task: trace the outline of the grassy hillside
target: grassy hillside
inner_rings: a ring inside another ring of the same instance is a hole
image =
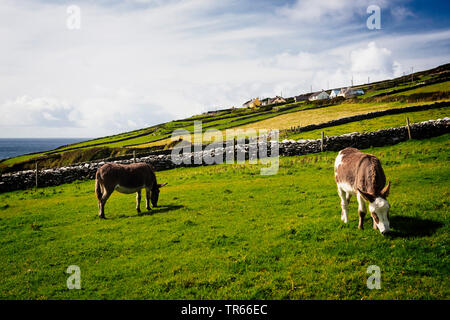
[[[286,132],[280,135],[282,139],[286,138],[295,140],[302,139],[318,139],[321,137],[321,133],[323,130],[326,136],[333,136],[356,132],[370,132],[389,128],[398,127],[406,125],[406,117],[409,118],[410,123],[415,123],[435,119],[450,117],[450,107],[443,107],[445,108],[440,108],[422,111],[412,112],[406,112],[401,114],[381,116],[376,118],[358,121],[340,125],[333,126],[328,128],[320,129],[304,132]]]
[[[280,116],[266,120],[243,126],[240,128],[247,129],[253,128],[254,129],[273,129],[278,128],[279,130],[291,128],[293,126],[303,126],[325,122],[332,120],[359,114],[377,111],[392,109],[406,106],[411,104],[407,104],[399,102],[392,102],[390,103],[359,103],[341,104],[323,108],[303,111]],[[414,105],[426,104],[428,103],[418,103]]]
[[[286,104],[275,106],[266,106],[254,109],[227,109],[206,113],[137,130],[120,134],[91,140],[31,155],[25,155],[5,160],[0,162],[0,170],[9,170],[15,165],[17,170],[34,166],[34,159],[47,155],[73,153],[65,157],[65,161],[53,161],[54,165],[65,165],[71,163],[69,159],[77,159],[83,161],[97,159],[106,152],[113,155],[119,155],[133,152],[128,148],[139,148],[147,151],[164,148],[170,141],[169,137],[175,129],[185,129],[192,132],[194,120],[199,120],[203,121],[203,131],[212,128],[220,130],[231,128],[247,128],[284,129],[294,126],[303,125],[336,119],[343,116],[403,106],[430,102],[441,99],[449,100],[450,84],[447,77],[450,70],[450,63],[436,68],[397,78],[363,85],[355,86],[364,90],[366,94],[350,101],[337,100],[322,102],[309,102],[293,103],[293,97],[289,98]],[[373,96],[380,93],[388,93],[393,90],[409,88],[410,90],[374,99]],[[108,150],[98,150],[85,156],[86,150],[92,148],[108,148]],[[424,83],[431,80],[431,84],[416,89],[412,89],[416,85]],[[323,103],[332,105],[317,110]],[[436,98],[431,94],[436,94]]]
[[[449,91],[450,85],[450,81],[446,81],[446,82],[439,83],[421,87],[416,89],[409,90],[401,93],[393,94],[396,95],[410,95],[418,93],[425,93],[434,92],[445,91]]]
[[[106,206],[106,220],[98,220],[93,181],[78,182],[57,187],[0,194],[0,267],[2,274],[0,285],[0,298],[7,299],[274,299],[444,299],[450,298],[449,265],[449,228],[450,134],[423,141],[410,141],[393,146],[366,150],[380,157],[387,176],[392,182],[390,199],[392,235],[386,238],[371,228],[371,221],[366,217],[365,230],[357,230],[357,202],[352,198],[348,225],[340,222],[340,203],[334,180],[333,167],[335,152],[281,159],[279,174],[271,176],[260,176],[258,165],[219,165],[207,167],[183,168],[157,173],[159,182],[170,182],[161,192],[159,208],[138,214],[134,210],[135,195],[113,194]],[[81,290],[67,290],[65,269],[70,265],[78,265],[81,269]],[[367,269],[371,264],[381,267],[381,290],[370,290],[366,288]]]

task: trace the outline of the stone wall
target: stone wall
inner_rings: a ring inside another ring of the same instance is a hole
[[[395,128],[387,129],[366,133],[352,133],[339,136],[325,137],[323,144],[323,151],[337,151],[347,147],[363,148],[391,145],[408,140],[407,126]],[[183,154],[183,158],[188,159],[191,164],[182,163],[178,165],[173,163],[169,152],[165,151],[160,154],[154,154],[137,158],[137,162],[146,162],[152,164],[157,171],[165,170],[183,166],[193,166],[206,165],[203,157],[205,153],[222,154],[225,158],[225,154],[233,154],[235,159],[238,152],[243,153],[248,160],[249,152],[256,154],[254,146],[248,144],[244,146],[219,147],[212,151],[191,152]],[[38,172],[38,187],[54,186],[72,182],[76,180],[94,179],[97,169],[106,162],[100,160],[99,162],[85,163],[59,168],[42,170]],[[445,119],[431,120],[411,125],[411,134],[413,139],[424,139],[450,133],[450,117]],[[0,193],[5,192],[35,187],[35,170],[28,170],[14,173],[8,173],[1,176],[0,181]],[[279,155],[284,156],[293,156],[321,152],[322,140],[287,140],[279,143]],[[134,159],[124,159],[111,161],[118,163],[132,163]],[[270,143],[262,147],[267,147],[270,155]]]

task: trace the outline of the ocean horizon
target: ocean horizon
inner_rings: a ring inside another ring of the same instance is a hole
[[[13,157],[32,153],[48,151],[64,145],[76,143],[83,141],[89,140],[91,138],[0,138],[0,160],[1,160]]]

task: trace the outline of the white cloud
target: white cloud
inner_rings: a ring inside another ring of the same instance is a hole
[[[13,126],[21,127],[34,126],[64,127],[77,125],[71,120],[71,114],[74,109],[67,101],[60,101],[54,98],[46,97],[33,98],[26,96],[22,96],[12,100],[8,100],[0,106],[2,117],[0,117],[0,124],[2,127]]]
[[[385,77],[390,77],[397,75],[395,71],[400,69],[400,64],[393,60],[391,51],[386,48],[378,48],[375,42],[370,42],[366,48],[357,49],[351,52],[351,69],[354,74],[361,76],[373,76],[378,78]]]
[[[199,0],[177,1],[128,0],[119,4],[115,1],[93,2],[81,0],[81,30],[67,30],[66,25],[66,6],[70,3],[23,1],[6,0],[0,3],[0,42],[5,50],[0,50],[0,112],[4,115],[0,122],[0,136],[66,135],[92,137],[132,130],[214,109],[240,105],[251,97],[282,94],[288,96],[310,90],[311,84],[315,90],[348,85],[353,73],[356,83],[366,81],[368,73],[373,80],[391,77],[401,71],[399,64],[413,65],[416,70],[448,61],[445,55],[434,55],[429,60],[415,55],[418,47],[429,53],[433,44],[439,43],[448,38],[449,31],[397,35],[368,31],[365,27],[366,0],[350,1],[300,1],[293,5],[260,8],[247,1],[221,1]],[[423,48],[418,40],[422,39],[428,48]]]
[[[416,16],[412,11],[407,8],[403,6],[394,6],[390,8],[391,15],[398,21],[402,21],[410,17],[414,17]]]
[[[285,6],[279,9],[279,13],[293,20],[300,20],[306,22],[312,22],[324,24],[340,23],[345,22],[352,18],[355,15],[364,15],[368,6],[374,4],[374,0],[319,0],[321,1],[313,0],[297,0],[294,4]],[[385,7],[387,4],[387,0],[376,1],[376,4],[381,7]]]

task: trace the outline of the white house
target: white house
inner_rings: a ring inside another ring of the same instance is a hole
[[[329,97],[331,98],[329,99],[336,98],[340,92],[340,89],[335,89],[331,90],[331,92]]]
[[[271,104],[272,98],[266,98],[261,100],[261,105],[263,106]]]
[[[363,93],[365,92],[361,89],[353,89],[350,87],[346,88],[342,88],[338,95],[339,96],[341,96],[345,98],[350,98],[365,94]]]
[[[364,95],[364,90],[360,89],[356,89],[355,92],[358,96],[360,95]]]
[[[309,100],[310,101],[322,100],[329,99],[329,94],[322,90],[321,92],[313,93],[314,94],[310,95]]]

